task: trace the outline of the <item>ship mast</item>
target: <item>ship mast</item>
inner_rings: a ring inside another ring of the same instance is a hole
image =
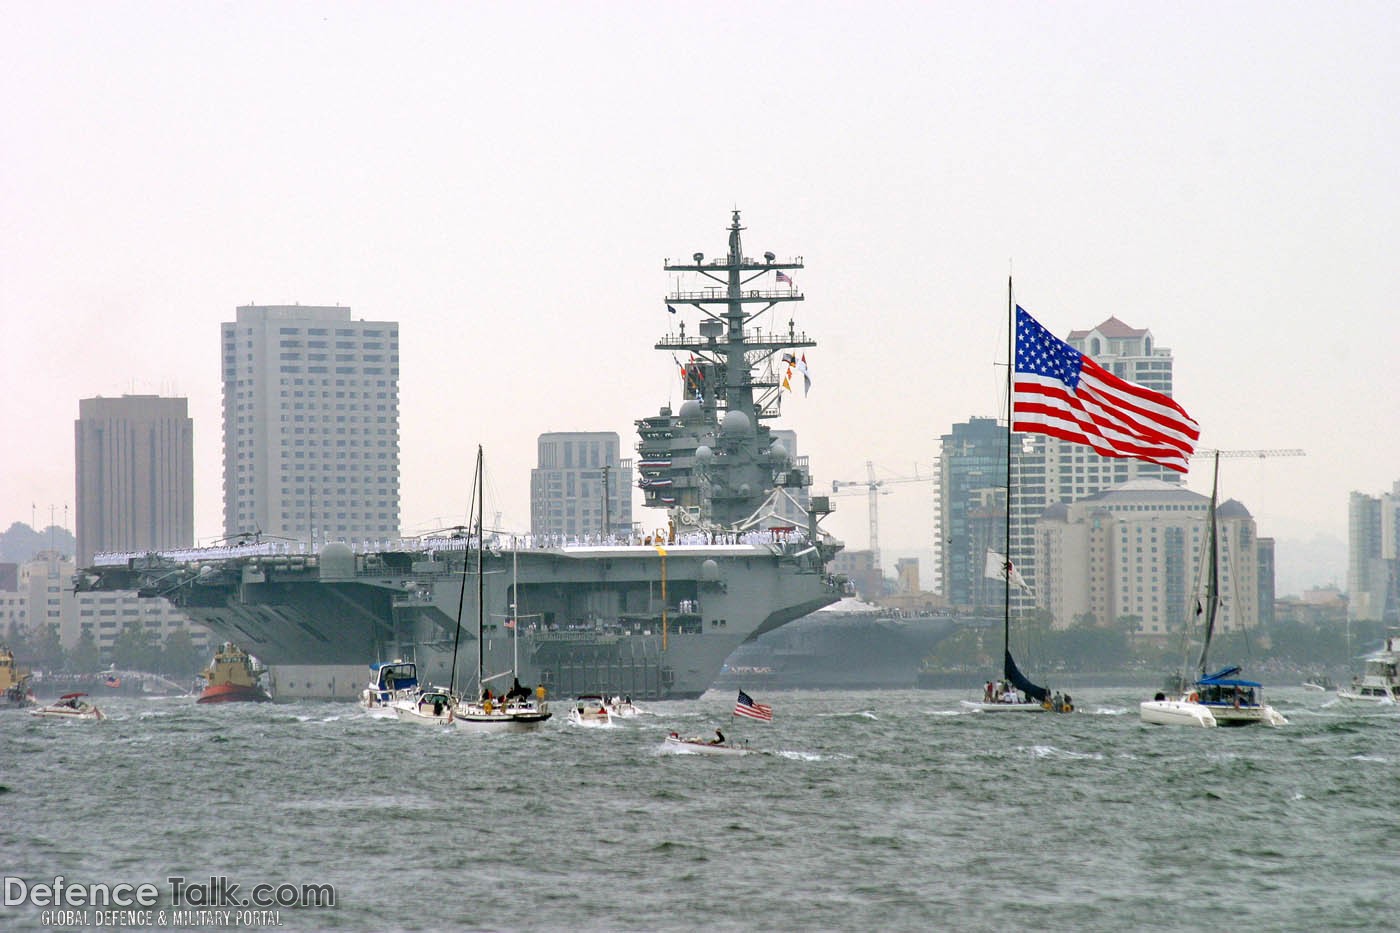
[[[664,261],[664,271],[681,274],[666,299],[667,309],[677,315],[687,306],[699,312],[698,334],[687,334],[685,321],[654,346],[678,362],[684,383],[684,400],[677,414],[665,406],[659,415],[638,421],[641,480],[645,506],[667,509],[683,523],[722,528],[738,527],[754,517],[777,492],[790,492],[803,499],[811,482],[804,459],[792,456],[764,422],[780,416],[784,375],[802,368],[793,352],[817,345],[788,318],[785,328],[779,319],[781,307],[805,300],[791,273],[804,268],[802,257],[780,260],[769,250],[758,261],[744,255],[740,210],[733,210],[726,256],[707,260],[704,254],[696,251],[689,262]]]
[[[691,263],[664,262],[665,271],[696,273],[721,285],[689,290],[678,285],[668,298],[668,307],[687,303],[701,311],[700,336],[686,336],[683,321],[678,336],[668,336],[656,344],[656,349],[674,352],[682,351],[714,365],[715,375],[723,379],[715,388],[715,399],[703,398],[707,408],[714,405],[724,410],[745,412],[752,420],[777,418],[781,410],[781,384],[768,364],[782,350],[816,347],[816,342],[797,330],[791,319],[784,334],[777,326],[765,330],[758,325],[767,314],[784,304],[805,300],[788,273],[805,267],[801,256],[779,262],[773,252],[766,252],[761,262],[743,256],[740,210],[733,210],[727,257],[705,261],[704,253],[694,252]],[[784,287],[776,277],[780,273],[790,282]],[[687,385],[688,394],[702,385]],[[753,372],[762,365],[766,372]]]

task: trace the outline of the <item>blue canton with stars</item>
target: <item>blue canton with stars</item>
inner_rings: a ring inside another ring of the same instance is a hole
[[[1017,306],[1016,372],[1052,377],[1064,383],[1071,389],[1078,387],[1083,361],[1081,353],[1053,335],[1022,308]]]

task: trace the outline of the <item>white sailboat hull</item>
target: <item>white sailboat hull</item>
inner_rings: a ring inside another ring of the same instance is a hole
[[[479,733],[520,733],[537,731],[551,714],[532,713],[528,714],[506,713],[459,713],[455,716],[454,725],[461,731]]]
[[[1046,712],[1046,707],[1039,703],[1030,702],[1022,703],[982,702],[978,701],[962,700],[960,704],[962,708],[972,711],[995,713],[1035,712]]]
[[[1219,725],[1211,710],[1204,705],[1186,700],[1154,700],[1140,702],[1140,717],[1144,723],[1212,728]]]

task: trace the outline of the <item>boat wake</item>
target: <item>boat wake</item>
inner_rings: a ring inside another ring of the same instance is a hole
[[[1018,750],[1029,751],[1034,758],[1041,759],[1070,760],[1103,760],[1104,756],[1100,753],[1079,753],[1057,748],[1053,746],[1036,745],[1028,748],[1023,747]]]

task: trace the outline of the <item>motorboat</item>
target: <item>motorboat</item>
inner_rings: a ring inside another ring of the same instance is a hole
[[[717,729],[716,738],[708,740],[698,737],[682,737],[676,732],[669,733],[663,747],[669,752],[685,754],[696,754],[714,756],[738,756],[748,754],[751,750],[746,747],[729,743]]]
[[[29,710],[30,715],[62,719],[87,720],[101,720],[106,718],[99,707],[84,699],[87,693],[70,693],[62,696],[57,702]]]
[[[390,662],[378,662],[370,665],[371,679],[361,695],[361,706],[369,710],[378,710],[387,708],[395,700],[409,697],[417,693],[419,687],[416,671],[416,663],[397,659]]]
[[[452,724],[459,704],[458,699],[451,691],[436,687],[417,688],[412,694],[400,696],[390,702],[389,706],[399,720],[429,726],[443,726]]]
[[[593,695],[579,697],[576,703],[570,708],[567,719],[571,724],[588,727],[609,727],[613,725],[613,714],[601,696]]]
[[[609,713],[614,717],[621,718],[633,718],[643,715],[646,711],[636,706],[629,696],[614,696],[610,699],[606,700],[604,704]]]
[[[1363,673],[1360,677],[1354,677],[1349,685],[1338,689],[1337,696],[1341,699],[1379,704],[1391,704],[1400,702],[1400,634],[1387,635],[1382,649],[1366,657]]]

